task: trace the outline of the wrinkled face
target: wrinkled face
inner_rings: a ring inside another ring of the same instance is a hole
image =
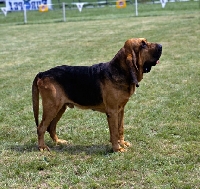
[[[148,41],[144,38],[133,38],[128,40],[127,40],[124,45],[126,61],[125,61],[127,66],[128,65],[131,71],[131,76],[133,79],[133,83],[135,83],[137,87],[139,81],[140,82],[143,78],[143,73],[147,73],[150,72],[152,66],[155,66],[158,62],[159,64],[159,59],[161,55],[162,51],[162,45],[155,43],[154,43],[146,42]]]
[[[147,73],[150,72],[152,66],[154,66],[159,63],[159,59],[161,55],[162,51],[162,45],[155,43],[151,43],[147,42],[147,40],[142,38],[141,40],[140,38],[139,51],[139,55],[143,65],[139,65],[142,66],[143,66],[143,73]]]

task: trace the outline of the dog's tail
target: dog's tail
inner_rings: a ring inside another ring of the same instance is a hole
[[[38,76],[36,76],[33,82],[32,87],[32,99],[33,111],[36,125],[38,128],[38,123],[39,107],[39,90],[37,84]]]

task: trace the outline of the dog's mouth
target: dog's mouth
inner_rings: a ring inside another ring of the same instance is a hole
[[[162,45],[158,44],[157,47],[156,53],[153,55],[154,59],[154,61],[150,62],[152,61],[146,61],[143,66],[143,73],[147,73],[151,71],[151,67],[154,66],[155,66],[160,63],[160,60],[159,59],[162,53]]]
[[[143,73],[147,73],[151,71],[151,67],[154,66],[155,66],[160,63],[159,58],[157,61],[153,62],[145,62],[143,68]]]

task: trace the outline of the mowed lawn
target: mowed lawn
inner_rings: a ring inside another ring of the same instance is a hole
[[[76,10],[67,10],[67,22],[55,21],[53,17],[48,21],[40,23],[39,19],[24,25],[23,20],[15,23],[15,15],[20,13],[8,13],[7,17],[0,15],[0,144],[0,188],[66,188],[114,188],[140,188],[175,188],[200,189],[200,77],[199,54],[200,44],[199,1],[168,3],[163,10],[160,4],[151,5],[139,4],[139,17],[134,17],[134,6],[130,5],[125,9],[117,9],[113,7],[108,7],[85,9],[80,13]],[[37,134],[32,111],[31,90],[32,81],[37,73],[58,65],[90,65],[111,60],[128,38],[145,37],[151,42],[157,42],[163,44],[163,53],[160,60],[160,64],[152,68],[151,72],[145,75],[135,93],[130,99],[125,110],[125,138],[133,145],[124,153],[112,153],[106,116],[97,112],[80,110],[76,108],[67,110],[58,124],[57,130],[59,137],[68,141],[67,145],[55,146],[46,132],[45,141],[51,149],[51,153],[45,151],[40,153],[37,148]]]

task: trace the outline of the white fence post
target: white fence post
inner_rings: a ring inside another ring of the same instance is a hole
[[[65,7],[65,3],[63,1],[63,21],[66,22]]]
[[[26,5],[24,5],[24,22],[26,25],[27,21],[27,16],[26,9]]]
[[[136,16],[138,16],[138,5],[137,0],[135,0],[135,10],[136,14],[135,12]]]

